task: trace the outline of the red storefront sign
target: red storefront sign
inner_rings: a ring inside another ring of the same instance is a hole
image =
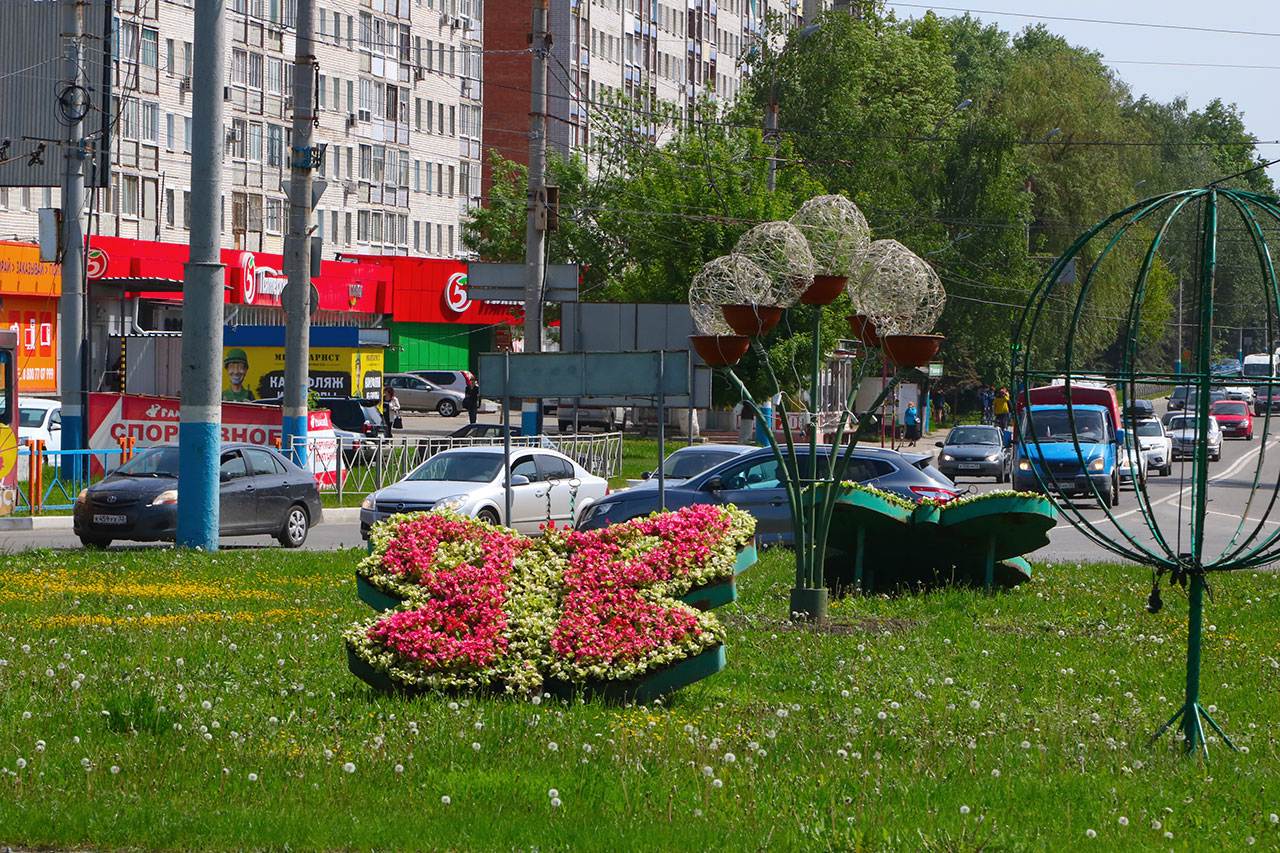
[[[181,281],[189,254],[188,246],[127,238],[93,237],[88,259],[90,280],[108,282],[113,279],[149,279]],[[319,310],[381,314],[391,313],[391,273],[384,265],[370,262],[322,261],[320,275],[311,280],[319,292]],[[225,302],[261,306],[280,306],[285,281],[282,255],[223,249],[220,260],[225,265],[226,289]],[[148,291],[140,287],[137,294],[150,299],[180,301],[181,291]]]
[[[467,288],[467,268],[465,263],[453,260],[400,256],[364,256],[354,256],[364,263],[376,263],[391,270],[393,277],[393,294],[390,313],[396,322],[451,323],[490,325],[515,322],[511,306],[492,304],[472,298]]]

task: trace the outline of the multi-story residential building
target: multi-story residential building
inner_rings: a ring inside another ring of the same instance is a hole
[[[549,65],[547,137],[549,148],[563,154],[587,149],[602,105],[624,96],[635,111],[634,126],[647,129],[656,140],[662,130],[645,113],[661,101],[686,112],[703,97],[729,102],[741,91],[750,46],[763,36],[766,16],[775,16],[791,28],[803,23],[800,0],[568,0],[551,4],[548,27],[553,41]],[[512,160],[527,164],[531,74],[529,54],[515,55],[515,51],[526,47],[532,12],[531,0],[488,0],[484,78],[485,146]],[[808,1],[816,11],[817,0]]]
[[[461,253],[459,220],[480,195],[481,65],[481,1],[469,0],[316,0],[317,101],[319,121],[314,140],[326,150],[321,177],[328,183],[315,217],[328,258],[339,252],[414,254],[448,257]],[[111,55],[115,81],[112,186],[98,198],[93,231],[103,235],[185,243],[189,239],[192,104],[194,8],[192,0],[137,0],[118,4]],[[287,225],[287,185],[292,115],[292,70],[296,0],[229,0],[225,100],[223,233],[226,247],[280,253]],[[35,208],[57,204],[56,189],[0,189],[0,235],[28,238],[36,234]],[[102,56],[90,43],[89,59]]]

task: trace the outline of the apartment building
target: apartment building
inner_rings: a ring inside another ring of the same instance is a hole
[[[635,104],[635,126],[647,129],[656,140],[661,130],[646,113],[661,101],[687,111],[702,98],[731,102],[740,92],[752,43],[763,37],[766,16],[776,16],[792,28],[803,23],[801,0],[569,0],[552,4],[548,22],[553,41],[549,66],[548,107],[548,146],[561,153],[587,150],[602,105],[623,96]],[[507,53],[526,46],[532,12],[531,0],[488,0],[484,78],[485,148],[497,148],[506,158],[527,163],[527,139],[531,76],[529,56]]]
[[[320,177],[328,183],[316,211],[326,259],[336,252],[383,253],[452,257],[461,253],[460,220],[480,195],[482,0],[316,0],[316,32],[318,125],[314,140],[326,150]],[[189,239],[193,77],[202,70],[194,66],[194,3],[189,0],[122,0],[117,6],[111,55],[115,84],[112,186],[97,199],[94,232],[107,236],[184,243]],[[281,252],[287,224],[288,155],[291,135],[295,0],[228,0],[226,79],[224,85],[224,177],[223,230],[225,247],[261,252]],[[57,205],[57,190],[0,188],[0,236],[30,238],[36,231],[36,207]],[[90,43],[85,53],[91,65],[100,68],[101,41]]]

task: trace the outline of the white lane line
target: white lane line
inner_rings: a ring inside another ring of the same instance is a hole
[[[1237,473],[1254,456],[1269,448],[1280,444],[1280,438],[1276,438],[1254,449],[1247,452],[1229,466],[1209,478],[1209,484],[1227,478]],[[1181,489],[1162,498],[1148,502],[1150,507],[1162,505],[1180,499],[1190,491],[1193,486],[1187,485]],[[1143,507],[1139,506],[1126,512],[1112,515],[1115,520],[1125,518],[1141,512]]]
[[[1280,522],[1270,520],[1245,518],[1245,521],[1251,524],[1261,524],[1276,525],[1280,526]],[[1240,520],[1240,516],[1230,513],[1212,510],[1206,510],[1207,514],[1221,516],[1230,518],[1234,520]]]

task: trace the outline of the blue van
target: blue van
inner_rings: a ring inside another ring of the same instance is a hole
[[[1046,488],[1065,496],[1080,495],[1097,496],[1102,506],[1118,505],[1120,493],[1117,462],[1124,440],[1124,431],[1116,426],[1112,406],[1089,404],[1032,404],[1030,408],[1030,423],[1025,410],[1021,412],[1013,468],[1013,485],[1016,490],[1043,492]]]

